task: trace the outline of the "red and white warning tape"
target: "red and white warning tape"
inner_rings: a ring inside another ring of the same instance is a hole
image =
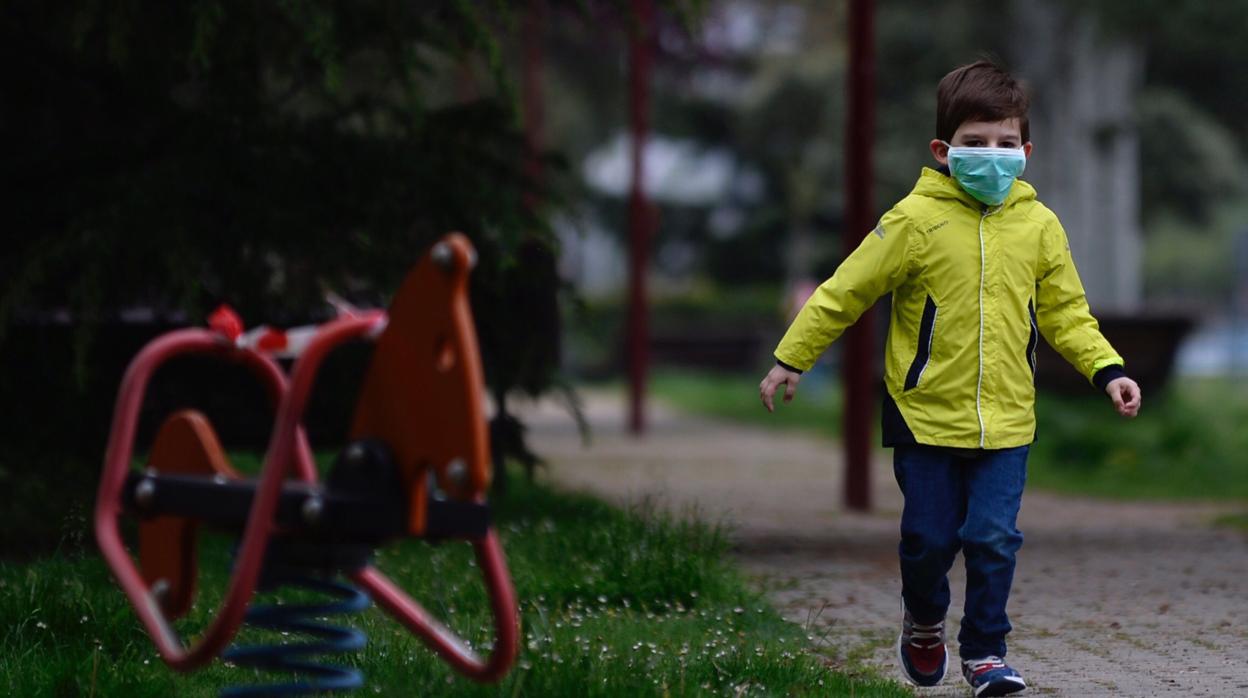
[[[306,325],[283,330],[266,325],[260,325],[245,331],[243,321],[236,311],[228,305],[222,304],[208,318],[209,327],[239,348],[249,349],[279,358],[295,358],[300,355],[320,329],[319,325]],[[355,317],[376,313],[377,319],[368,337],[373,340],[385,329],[387,322],[386,314],[375,311],[360,311],[335,296],[331,301],[340,317]]]

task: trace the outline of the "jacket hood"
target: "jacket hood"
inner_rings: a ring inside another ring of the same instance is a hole
[[[963,202],[975,210],[980,211],[989,207],[973,197],[962,188],[953,177],[925,166],[911,194],[939,199],[951,199]],[[1016,179],[1002,206],[1008,207],[1020,202],[1036,199],[1036,191],[1030,184],[1020,179]]]

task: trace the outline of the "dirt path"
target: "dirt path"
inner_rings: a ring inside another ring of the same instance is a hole
[[[787,618],[808,624],[830,658],[851,668],[864,663],[896,676],[894,646],[898,625],[897,529],[901,500],[892,478],[889,452],[881,451],[875,460],[873,487],[877,511],[867,516],[848,513],[839,508],[840,454],[835,442],[807,436],[786,435],[696,418],[657,407],[649,437],[639,441],[622,433],[622,402],[609,395],[590,395],[586,405],[595,438],[584,447],[570,418],[556,406],[533,406],[524,410],[534,448],[549,461],[548,477],[569,488],[588,490],[622,503],[650,496],[679,511],[695,507],[703,517],[730,524],[739,562]],[[1223,509],[1202,505],[1111,503],[1029,491],[1024,498],[1020,527],[1025,535],[1009,609],[1014,630],[1010,638],[1010,661],[1029,681],[1031,695],[1090,696],[1248,696],[1248,539],[1237,533],[1211,529],[1207,523]],[[960,561],[955,567],[949,635],[955,639],[964,586]],[[920,696],[970,695],[960,677],[953,671],[942,686],[920,692]]]

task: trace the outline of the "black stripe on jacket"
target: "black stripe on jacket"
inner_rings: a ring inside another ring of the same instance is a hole
[[[932,297],[928,294],[923,312],[919,329],[918,345],[915,358],[908,372],[902,390],[910,390],[917,386],[922,375],[930,359],[931,346],[937,314],[937,307]]]

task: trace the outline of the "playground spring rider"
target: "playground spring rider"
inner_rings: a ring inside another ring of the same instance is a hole
[[[362,610],[370,597],[459,672],[478,681],[496,681],[508,671],[515,657],[518,628],[515,597],[498,539],[490,524],[484,497],[490,475],[482,396],[483,376],[465,287],[476,253],[463,235],[452,234],[439,241],[406,278],[388,311],[350,311],[317,328],[299,352],[288,379],[271,354],[282,338],[279,333],[241,334],[240,323],[214,323],[214,330],[187,328],[162,335],[143,348],[128,367],[119,392],[95,512],[96,535],[101,551],[165,662],[177,671],[193,671],[220,655],[234,663],[300,673],[303,678],[292,683],[229,689],[224,695],[253,695],[357,688],[363,683],[358,671],[318,664],[305,656],[358,649],[365,640],[360,633],[319,623],[320,616]],[[170,357],[203,354],[242,364],[258,377],[276,408],[275,423],[259,478],[243,478],[230,467],[208,419],[189,409],[171,415],[158,431],[144,472],[130,469],[137,420],[150,375]],[[431,539],[462,538],[472,542],[492,607],[496,638],[488,658],[481,658],[368,561],[375,547],[403,536]],[[358,400],[348,443],[323,483],[319,482],[301,421],[319,365],[332,348],[360,337],[376,339],[376,348]],[[197,580],[196,532],[201,524],[240,534],[232,574],[216,616],[195,644],[185,645],[171,623],[190,610]],[[284,585],[314,589],[337,599],[332,603],[247,608],[255,591]],[[303,644],[226,648],[244,621],[262,627],[303,633],[317,639]],[[138,517],[138,563],[125,548],[119,530],[120,514]],[[356,586],[335,581],[340,574]]]

